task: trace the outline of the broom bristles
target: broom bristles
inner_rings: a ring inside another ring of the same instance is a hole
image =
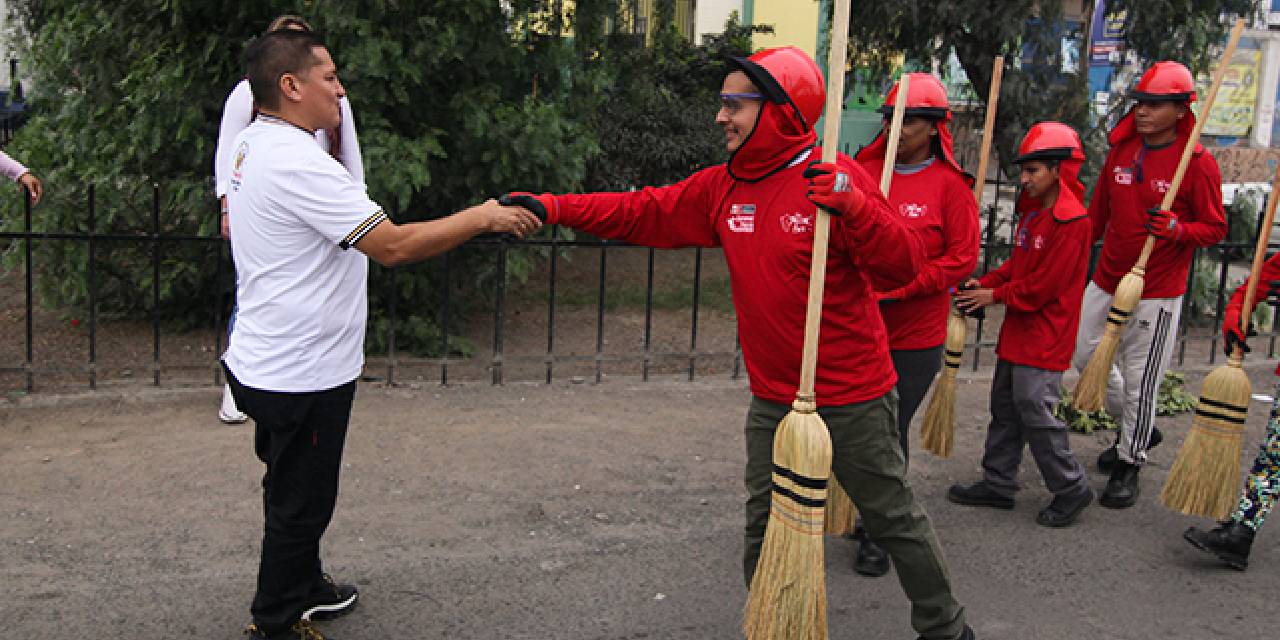
[[[831,441],[826,426],[810,404],[811,411],[790,411],[780,424],[775,436],[773,452],[774,471],[770,513],[759,562],[751,583],[743,627],[747,640],[827,640],[827,623],[823,544],[824,514],[831,463]]]
[[[1103,409],[1106,392],[1111,370],[1120,343],[1120,329],[1114,325],[1108,324],[1102,337],[1081,374],[1072,398],[1072,404],[1082,412],[1094,412]]]
[[[850,497],[833,475],[828,485],[828,491],[824,521],[824,534],[829,535],[844,535],[852,532],[856,527],[857,510]]]
[[[1235,504],[1240,472],[1240,458],[1244,428],[1251,391],[1249,379],[1240,367],[1238,358],[1233,358],[1228,364],[1217,368],[1206,377],[1195,411],[1192,428],[1182,446],[1166,480],[1160,496],[1161,502],[1170,509],[1186,514],[1224,520]]]
[[[949,317],[947,336],[944,348],[944,368],[934,387],[933,393],[924,415],[921,429],[922,445],[925,449],[944,459],[952,456],[954,445],[956,379],[962,356],[967,332],[967,322],[963,313],[953,310]]]
[[[1121,280],[1117,285],[1108,314],[1104,333],[1082,373],[1073,395],[1073,404],[1082,411],[1093,412],[1103,408],[1109,378],[1122,334],[1132,314],[1141,298],[1144,287],[1144,269],[1135,265]]]

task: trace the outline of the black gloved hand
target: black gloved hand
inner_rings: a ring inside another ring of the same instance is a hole
[[[985,307],[978,307],[972,310],[967,310],[961,309],[961,312],[968,317],[979,319],[985,319]],[[966,283],[958,286],[957,288],[962,291],[980,288],[978,285],[969,285]]]
[[[537,217],[541,222],[545,223],[547,219],[547,210],[542,200],[537,196],[531,193],[525,192],[510,192],[498,198],[498,203],[503,206],[520,206],[526,208]]]

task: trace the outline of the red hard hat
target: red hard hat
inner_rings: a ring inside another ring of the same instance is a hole
[[[825,81],[817,64],[804,51],[792,46],[761,50],[748,58],[733,57],[732,61],[770,101],[780,104],[791,104],[806,130],[812,129],[823,112],[825,97]]]
[[[907,74],[910,79],[905,114],[911,116],[944,119],[949,115],[949,104],[946,91],[940,81],[932,74],[916,72]],[[896,104],[900,81],[892,87],[879,111],[885,115],[891,115]]]
[[[1154,64],[1144,73],[1131,94],[1134,99],[1145,100],[1187,101],[1192,102],[1196,99],[1194,80],[1190,71],[1181,63],[1170,61],[1162,61]]]
[[[1059,122],[1047,121],[1035,124],[1029,130],[1019,146],[1018,157],[1013,161],[1018,164],[1032,160],[1062,160],[1070,158],[1080,160],[1084,159],[1081,141],[1076,131],[1069,126]]]

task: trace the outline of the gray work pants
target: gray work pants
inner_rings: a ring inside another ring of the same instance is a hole
[[[990,399],[991,418],[982,462],[985,482],[998,493],[1011,498],[1018,489],[1017,476],[1024,446],[1028,447],[1049,491],[1056,495],[1075,497],[1089,488],[1083,468],[1072,453],[1066,428],[1051,412],[1059,400],[1062,373],[1016,364],[1000,359],[997,364],[992,384]]]

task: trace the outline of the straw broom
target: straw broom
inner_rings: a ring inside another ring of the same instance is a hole
[[[1156,236],[1149,234],[1137,261],[1129,273],[1124,276],[1117,286],[1109,312],[1104,333],[1081,375],[1073,396],[1073,404],[1082,411],[1096,411],[1102,408],[1111,369],[1118,349],[1121,336],[1130,317],[1141,299],[1147,262],[1155,246]],[[1201,110],[1204,117],[1198,118],[1185,146],[1170,186],[1163,199],[1161,209],[1171,209],[1188,165],[1237,45],[1244,25],[1244,19],[1238,19],[1233,28],[1226,48],[1215,73],[1209,94]]]
[[[1206,516],[1222,521],[1235,505],[1243,433],[1251,391],[1251,384],[1241,365],[1244,354],[1237,344],[1226,364],[1217,368],[1206,377],[1195,411],[1191,430],[1182,446],[1163,487],[1160,499],[1166,507],[1184,514]],[[1280,192],[1280,167],[1278,167],[1257,241],[1241,314],[1241,333],[1246,335],[1254,305],[1261,267],[1265,258]]]
[[[827,427],[817,412],[815,385],[818,344],[831,216],[819,206],[815,213],[815,225],[800,381],[794,405],[778,426],[774,441],[771,508],[759,562],[750,587],[743,628],[747,640],[827,640],[823,523],[828,481],[831,474],[832,445]],[[828,64],[828,84],[822,161],[833,162],[837,159],[849,17],[849,0],[836,0],[834,12]]]
[[[952,305],[949,313],[946,339],[944,345],[944,370],[938,378],[924,415],[921,429],[922,447],[940,457],[947,458],[952,455],[954,444],[954,435],[956,380],[967,335],[967,322],[965,314]],[[974,190],[974,197],[980,208],[988,165],[1003,69],[1003,56],[996,56],[993,61],[992,76],[986,111],[978,172]]]
[[[894,161],[899,143],[909,89],[910,79],[909,75],[904,74],[899,81],[898,96],[891,119],[890,130],[885,153],[885,158],[880,179],[880,190],[887,199],[892,180]],[[824,532],[829,535],[844,535],[855,530],[857,513],[855,505],[837,481],[830,488],[827,502]]]

